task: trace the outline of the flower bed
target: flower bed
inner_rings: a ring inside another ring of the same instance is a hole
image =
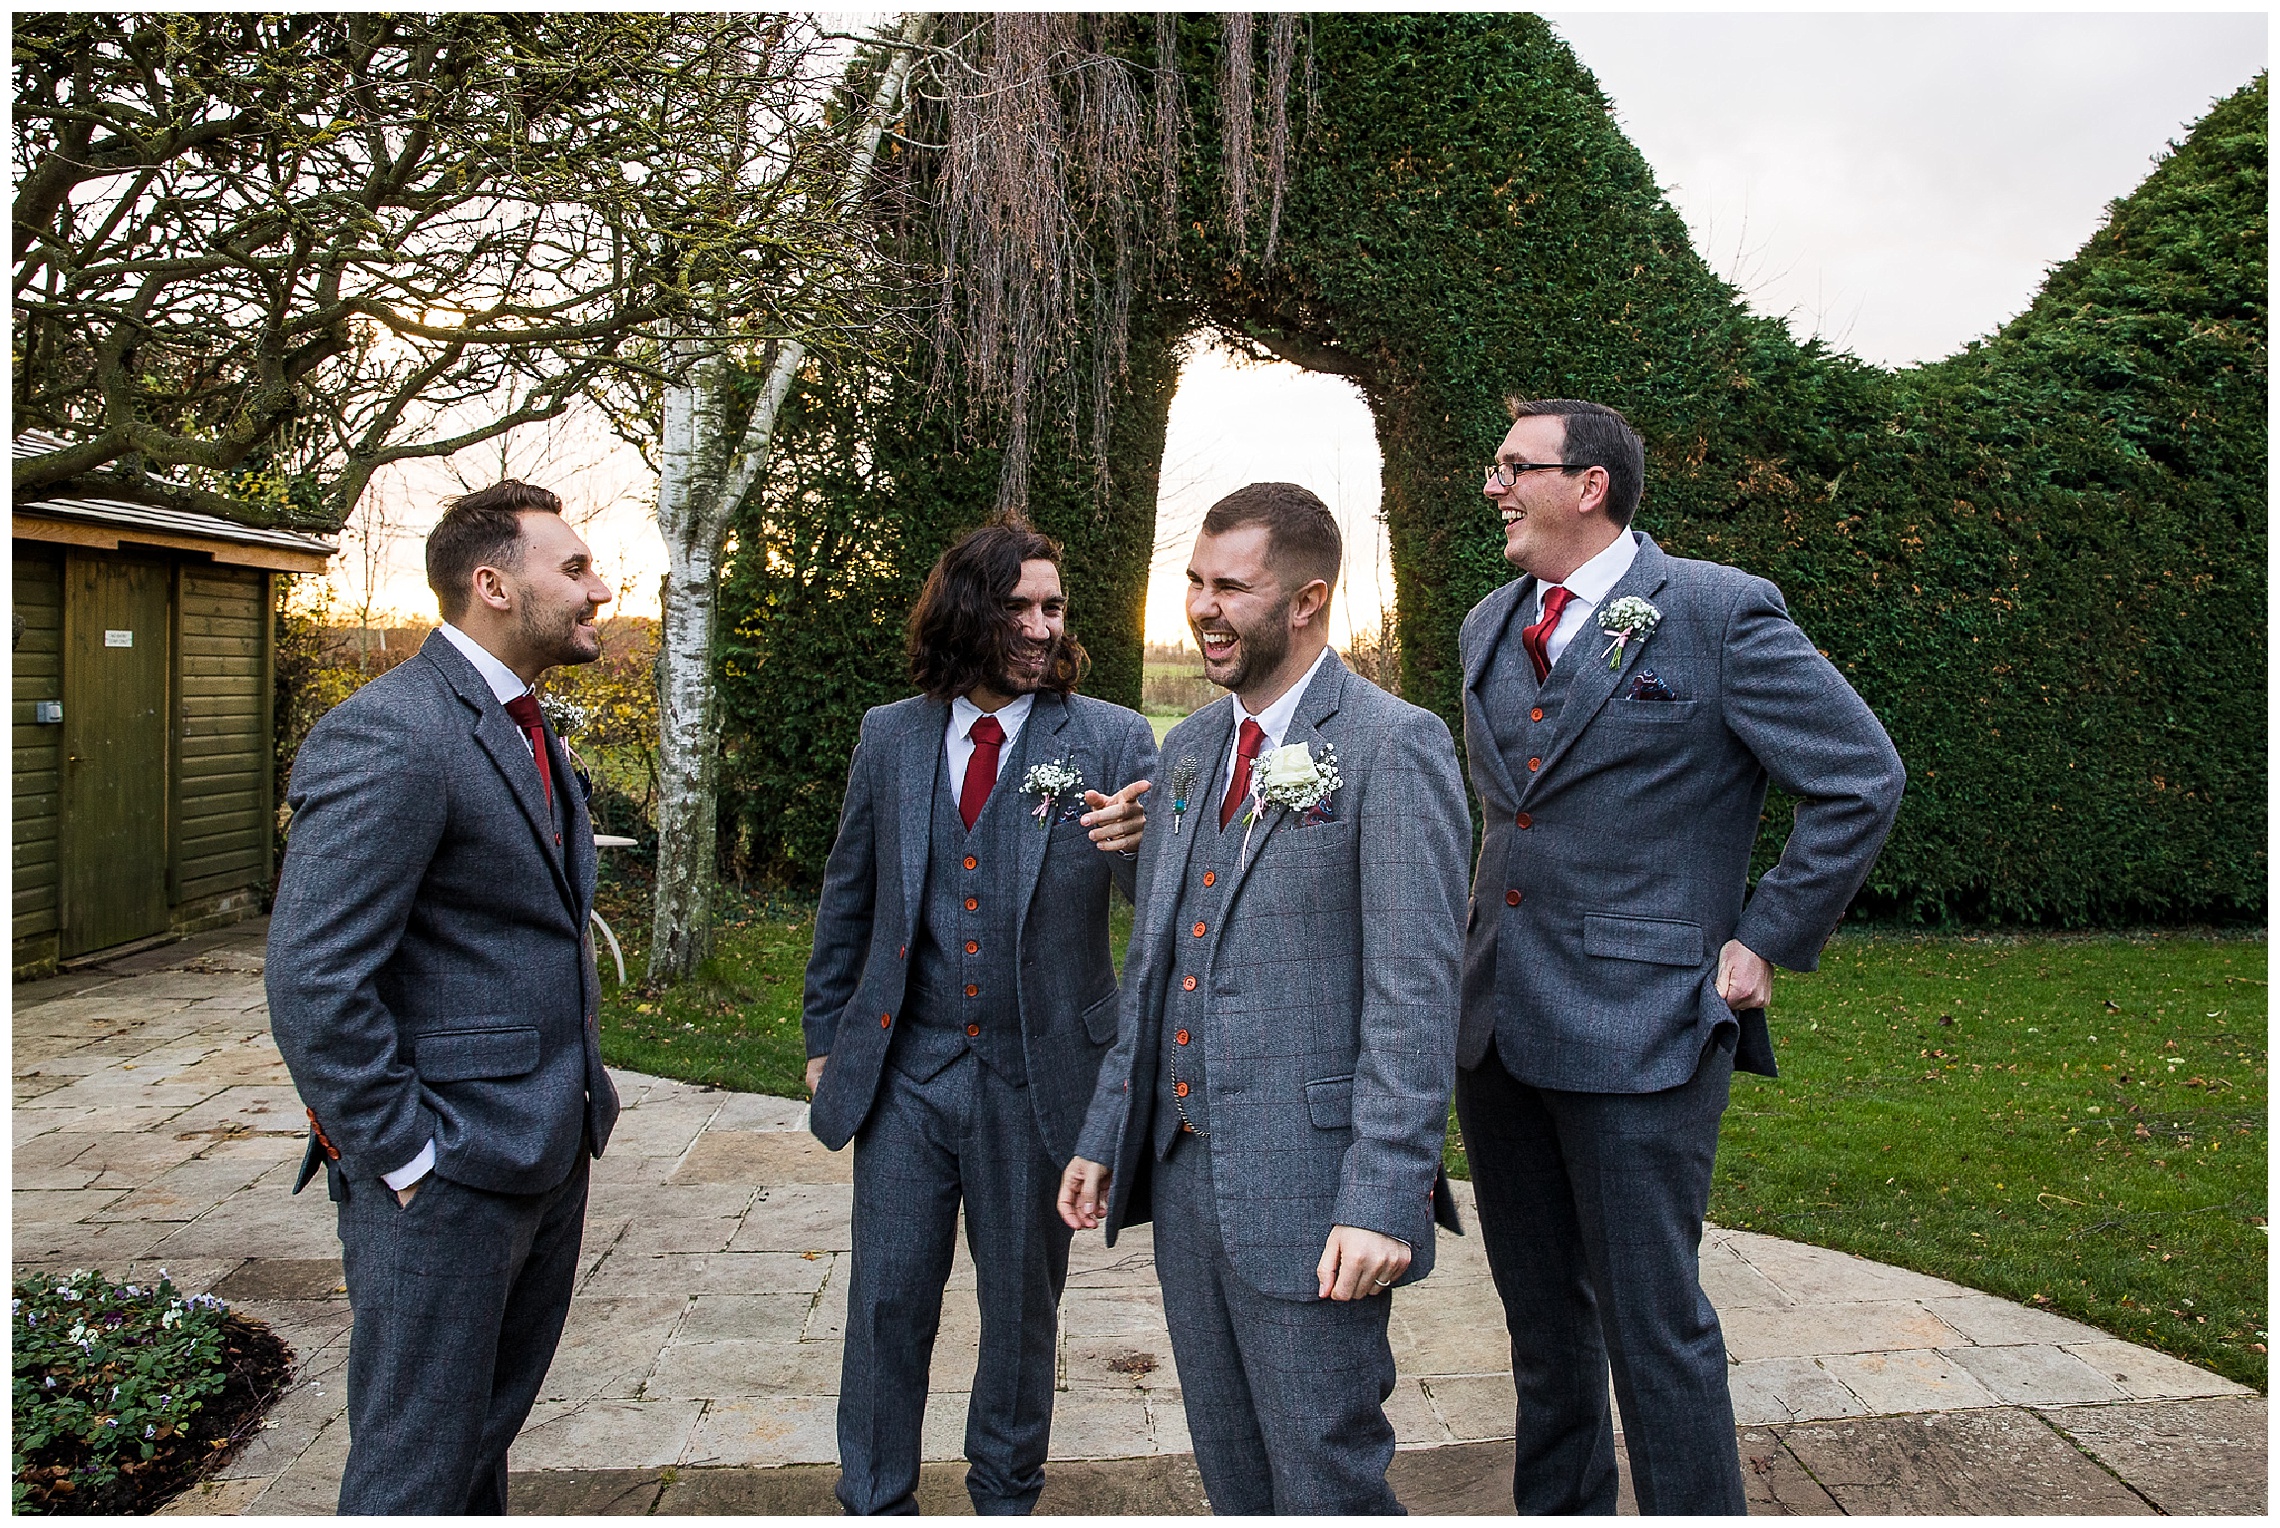
[[[152,1287],[116,1284],[99,1274],[76,1270],[71,1275],[25,1274],[15,1279],[11,1333],[13,1357],[12,1507],[18,1513],[141,1513],[150,1511],[224,1463],[252,1433],[290,1375],[292,1350],[262,1323],[234,1314],[214,1296],[182,1297],[164,1276]]]

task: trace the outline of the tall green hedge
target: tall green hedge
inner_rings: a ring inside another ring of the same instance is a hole
[[[1753,315],[1705,265],[1589,75],[1533,16],[1320,14],[1309,23],[1316,80],[1270,266],[1257,213],[1241,250],[1223,232],[1214,24],[1185,22],[1181,51],[1195,131],[1182,188],[1184,236],[1136,313],[1135,370],[1121,398],[1111,503],[1097,510],[1073,441],[1040,447],[1038,517],[1069,542],[1080,623],[1113,699],[1137,688],[1138,619],[1175,340],[1189,325],[1213,325],[1354,376],[1376,416],[1401,623],[1405,694],[1457,721],[1456,629],[1468,608],[1511,574],[1478,476],[1506,427],[1505,395],[1587,395],[1625,409],[1651,442],[1641,524],[1674,552],[1732,562],[1780,583],[1798,619],[1882,715],[1910,769],[1909,794],[1862,906],[1916,917],[2077,922],[2257,915],[2264,909],[2266,85],[2261,77],[2217,107],[2010,326],[1942,364],[1888,374]],[[850,606],[822,614],[761,578],[731,652],[732,721],[763,697],[828,697],[813,719],[771,702],[778,737],[738,768],[755,862],[809,879],[820,865],[852,731],[853,692],[902,694],[880,634],[937,548],[987,508],[995,465],[899,382],[871,380],[880,411],[862,436],[876,464],[862,487],[799,489],[897,549]],[[1773,812],[1763,853],[1776,853],[1786,820]],[[802,622],[864,634],[811,639]]]

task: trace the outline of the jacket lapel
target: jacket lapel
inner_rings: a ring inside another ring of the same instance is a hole
[[[562,851],[553,843],[555,831],[529,744],[474,666],[440,632],[431,632],[421,652],[444,675],[462,701],[477,713],[473,737],[496,767],[531,830],[566,905],[575,911],[577,903],[565,871]],[[567,773],[557,764],[558,778]]]
[[[944,753],[948,707],[930,701],[917,709],[911,729],[900,742],[899,789],[896,806],[905,925],[897,935],[906,944],[916,924],[931,841],[931,816],[939,803],[935,800],[938,766]]]
[[[1630,642],[1622,652],[1620,667],[1610,667],[1605,651],[1609,640],[1594,618],[1573,638],[1562,655],[1560,667],[1572,667],[1570,683],[1539,771],[1532,774],[1523,795],[1551,774],[1557,763],[1626,675],[1633,671],[1653,636],[1651,632]],[[1630,567],[1598,607],[1600,611],[1624,597],[1649,598],[1667,582],[1669,557],[1644,533],[1638,533],[1639,549]]]
[[[1029,747],[1020,756],[1036,764],[1053,762],[1065,757],[1069,747],[1059,736],[1071,721],[1072,709],[1062,697],[1040,694],[1032,704],[1030,715],[1022,730],[1029,739]],[[1020,846],[1018,855],[1019,893],[1018,908],[1027,909],[1034,894],[1051,836],[1052,815],[1065,805],[1057,797],[1045,823],[1025,822],[1020,830]],[[993,790],[1018,792],[1022,781],[1011,777],[1009,771],[1003,768]],[[1017,797],[1000,808],[1030,815],[1034,805],[1025,797]],[[1097,783],[1087,781],[1083,789],[1098,789]],[[1097,852],[1088,840],[1087,850]]]
[[[1157,866],[1151,886],[1151,901],[1145,915],[1152,938],[1160,940],[1174,913],[1196,842],[1201,837],[1207,814],[1216,813],[1218,803],[1213,791],[1223,789],[1217,773],[1225,757],[1233,727],[1234,701],[1230,695],[1206,708],[1210,714],[1192,723],[1195,736],[1182,741],[1180,755],[1196,757],[1198,774],[1195,790],[1202,799],[1191,798],[1189,812],[1174,820],[1177,831],[1164,851],[1165,860]],[[1159,774],[1167,773],[1160,760]]]
[[[1307,688],[1278,747],[1305,742],[1317,759],[1328,742],[1318,728],[1338,711],[1348,671],[1334,650]],[[1262,859],[1268,842],[1292,814],[1286,807],[1266,807],[1250,831],[1247,850],[1239,850],[1239,861],[1225,901],[1230,915],[1252,868]],[[1229,833],[1236,833],[1237,824],[1230,824]],[[1253,768],[1264,767],[1264,758]]]
[[[1464,679],[1463,703],[1467,722],[1467,735],[1479,738],[1483,744],[1481,755],[1490,774],[1502,789],[1506,800],[1515,800],[1520,792],[1490,722],[1483,685],[1517,611],[1528,608],[1537,582],[1530,576],[1525,575],[1497,592],[1507,598],[1501,609],[1493,612],[1469,658]]]

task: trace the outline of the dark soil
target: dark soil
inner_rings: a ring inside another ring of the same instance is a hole
[[[31,1489],[26,1512],[66,1515],[147,1515],[221,1467],[260,1429],[263,1417],[291,1380],[294,1351],[264,1323],[235,1314],[226,1317],[224,1359],[226,1386],[222,1395],[195,1414],[184,1431],[162,1443],[151,1459],[124,1464],[118,1478],[96,1492],[81,1491],[69,1477],[82,1460],[52,1448],[29,1460],[20,1478]]]

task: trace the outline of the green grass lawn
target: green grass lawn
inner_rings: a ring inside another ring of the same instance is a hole
[[[1714,1221],[1853,1252],[2052,1309],[2263,1389],[2267,1382],[2267,948],[2264,941],[2163,935],[2144,937],[1840,937],[1815,975],[1778,974],[1772,1015],[1782,1078],[1736,1077],[1710,1207]]]
[[[2176,935],[2024,938],[1845,934],[1830,947],[1817,974],[1777,976],[1773,1023],[1782,1078],[1736,1077],[1710,1210],[1717,1222],[1857,1253],[2061,1312],[2262,1389],[2266,1386],[2266,944],[2257,940]],[[800,1097],[804,1052],[797,1018],[813,908],[791,899],[731,895],[715,957],[700,978],[662,995],[608,988],[603,1013],[603,1053],[614,1065],[737,1089]],[[604,901],[638,985],[647,937],[645,901]],[[1120,963],[1131,911],[1116,899],[1112,944]]]

